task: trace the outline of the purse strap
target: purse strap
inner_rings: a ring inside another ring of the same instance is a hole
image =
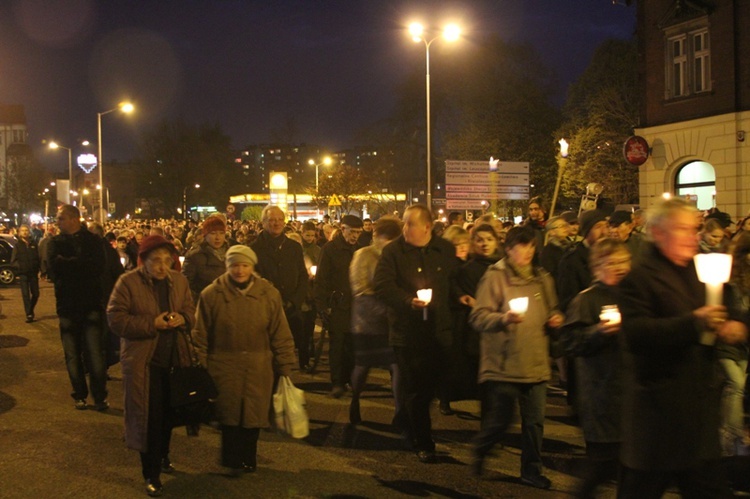
[[[175,335],[170,355],[170,368],[175,367],[174,360],[175,353],[177,349],[177,341],[179,341],[179,337],[183,337],[188,350],[191,363],[191,367],[200,366],[195,348],[194,347],[190,330],[186,328],[180,328],[178,329],[174,329]],[[179,354],[178,359],[179,361]]]

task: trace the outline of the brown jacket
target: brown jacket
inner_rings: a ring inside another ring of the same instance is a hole
[[[224,425],[260,428],[269,426],[268,418],[273,391],[274,370],[281,375],[289,375],[295,362],[294,343],[284,312],[280,292],[269,282],[256,276],[247,294],[232,285],[226,273],[218,278],[201,293],[193,336],[199,359],[207,367],[217,386],[219,394],[215,404],[217,420]]]
[[[142,266],[135,270],[122,275],[116,283],[107,307],[107,316],[110,328],[117,335],[121,337],[121,359],[124,395],[125,440],[128,447],[141,452],[147,452],[147,431],[149,392],[149,365],[157,344],[157,331],[154,324],[155,319],[160,313],[159,300],[153,287],[151,279]],[[168,277],[170,284],[170,310],[181,313],[186,319],[186,332],[193,328],[195,309],[187,279],[181,274],[172,270]],[[180,365],[190,365],[190,353],[186,334],[178,336],[184,340],[177,343],[180,361]]]

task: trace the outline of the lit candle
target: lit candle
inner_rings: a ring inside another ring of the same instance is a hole
[[[120,257],[120,261],[122,266],[125,267],[126,263],[126,258],[124,257]]]
[[[315,265],[314,265],[310,267],[309,271],[311,276],[315,277],[316,275],[317,270],[317,266]]]
[[[417,291],[417,296],[419,300],[424,302],[429,305],[431,301],[432,295],[432,289],[421,289]],[[423,308],[423,320],[427,320],[428,307]]]
[[[529,297],[520,297],[513,299],[509,300],[508,304],[511,311],[522,317],[524,316],[528,309]]]
[[[697,254],[694,258],[698,279],[706,285],[706,305],[721,305],[723,302],[723,284],[728,282],[731,274],[732,260],[732,256],[728,254],[718,253],[709,253],[707,254]],[[703,332],[701,339],[701,343],[705,345],[713,345],[716,340],[716,335],[712,332]]]
[[[600,320],[611,325],[621,324],[621,315],[617,305],[606,305],[602,307],[600,315]]]
[[[182,265],[183,265],[185,260],[185,256],[179,256],[178,258],[181,266]]]

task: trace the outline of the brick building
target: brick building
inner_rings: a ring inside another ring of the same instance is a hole
[[[665,193],[696,196],[699,209],[708,209],[714,206],[736,218],[750,213],[750,87],[750,3],[746,0],[651,0],[637,2],[637,13],[639,52],[639,76],[642,98],[639,127],[635,132],[647,140],[651,149],[650,157],[640,170],[640,204],[647,208]]]

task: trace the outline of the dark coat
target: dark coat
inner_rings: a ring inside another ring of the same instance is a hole
[[[102,309],[103,305],[102,275],[105,265],[105,256],[101,238],[82,227],[75,234],[62,234],[54,237],[50,243],[48,249],[50,268],[48,272],[54,282],[58,316],[68,317]]]
[[[576,392],[581,424],[586,442],[621,442],[622,390],[621,355],[618,335],[605,335],[598,331],[601,310],[604,305],[620,305],[616,289],[598,282],[592,286],[578,294],[568,306],[566,320],[560,331],[560,344],[568,357],[575,357],[576,382],[579,388]]]
[[[304,261],[302,246],[295,241],[288,238],[283,234],[274,238],[264,230],[250,246],[255,252],[258,258],[258,262],[255,269],[261,276],[269,281],[279,290],[284,305],[284,309],[299,312],[306,298],[309,278]]]
[[[226,271],[225,262],[219,259],[214,250],[205,242],[198,247],[194,249],[187,254],[182,267],[182,272],[188,280],[193,297],[193,301],[197,302],[200,292]]]
[[[408,243],[402,235],[384,248],[376,269],[374,280],[376,295],[389,306],[390,340],[391,346],[417,348],[437,342],[442,348],[449,348],[452,343],[452,332],[453,322],[450,307],[451,299],[457,299],[457,289],[453,288],[455,275],[458,269],[458,261],[455,257],[455,247],[449,242],[441,238],[433,236],[425,247],[421,248]],[[413,310],[411,305],[418,289],[432,289],[432,299],[428,307],[427,321],[423,317],[423,310]]]
[[[156,317],[161,314],[159,299],[151,279],[143,266],[121,276],[115,286],[107,307],[107,319],[112,332],[121,338],[121,358],[124,398],[125,439],[127,447],[142,452],[147,452],[147,443],[149,395],[149,365],[157,346],[159,334],[154,323]],[[193,328],[195,310],[187,280],[179,273],[171,271],[168,277],[170,310],[181,313],[186,321],[185,332]],[[187,336],[180,334],[177,341],[179,365],[184,366],[190,365],[191,359]]]
[[[479,256],[474,256],[468,261],[462,264],[457,275],[457,284],[461,290],[461,294],[465,294],[475,298],[478,286],[481,279],[489,267],[498,262],[501,256],[497,254],[489,257]],[[456,328],[460,331],[461,351],[466,354],[473,356],[479,356],[479,333],[472,328],[468,321],[471,308],[454,301],[454,314],[456,317]],[[476,373],[473,373],[475,378]]]
[[[354,252],[358,249],[357,245],[351,245],[347,243],[342,234],[338,234],[335,238],[323,246],[314,283],[314,292],[316,307],[319,312],[330,308],[330,300],[334,295],[335,305],[331,310],[330,325],[330,332],[351,332],[351,310],[352,296],[349,275],[349,268]]]
[[[592,284],[593,276],[589,268],[589,260],[590,250],[588,246],[582,241],[567,251],[560,260],[555,278],[556,289],[560,305],[560,309],[564,311],[572,299],[580,292],[586,289]]]
[[[682,470],[698,466],[701,460],[720,458],[719,433],[719,414],[721,387],[718,376],[719,365],[716,359],[716,347],[700,345],[702,326],[691,313],[705,304],[705,286],[699,282],[693,261],[686,267],[679,267],[668,260],[650,244],[649,252],[621,283],[621,300],[623,352],[623,438],[621,459],[624,465],[634,469],[656,471]]]
[[[102,239],[105,255],[105,268],[102,274],[103,306],[106,307],[111,293],[118,278],[125,272],[120,259],[118,251],[106,240]]]
[[[563,256],[570,246],[569,240],[565,239],[561,242],[551,238],[546,245],[542,249],[540,257],[540,265],[553,276],[556,276],[558,272],[558,266]]]
[[[267,427],[275,374],[289,376],[295,363],[294,342],[283,309],[280,293],[270,282],[257,277],[247,293],[241,292],[230,281],[226,273],[218,278],[201,293],[193,336],[197,353],[202,365],[207,367],[217,386],[219,394],[215,404],[216,415],[219,422],[225,425],[252,428]]]
[[[19,274],[36,277],[40,270],[40,256],[37,243],[30,237],[28,243],[19,238],[13,248],[11,259],[11,263],[17,268]]]

